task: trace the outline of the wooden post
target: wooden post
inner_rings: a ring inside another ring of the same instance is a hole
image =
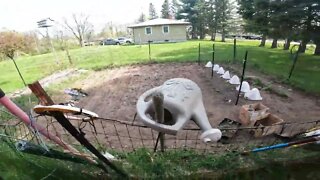
[[[160,92],[158,92],[154,94],[152,98],[155,111],[155,118],[159,124],[160,123],[163,124],[164,122],[164,106],[163,108],[164,95]],[[164,152],[164,145],[165,147],[164,136],[165,134],[163,132],[159,132],[160,144],[161,148],[161,152]]]
[[[115,171],[121,175],[126,176],[126,174],[121,171],[104,156],[86,139],[83,134],[76,129],[64,115],[62,112],[56,111],[58,112],[52,112],[52,116],[69,132],[72,136],[84,146],[91,152],[99,159]],[[34,83],[29,85],[28,85],[31,90],[39,99],[45,105],[52,105],[54,104],[53,100],[49,97],[42,87],[38,81]],[[104,170],[107,172],[106,168]]]
[[[37,81],[32,84],[28,84],[29,89],[33,92],[33,93],[39,100],[42,105],[54,105],[54,102],[53,101],[44,90],[38,81]]]

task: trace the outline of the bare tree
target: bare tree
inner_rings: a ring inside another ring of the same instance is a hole
[[[83,48],[85,36],[86,38],[88,34],[92,34],[93,30],[93,26],[89,21],[89,16],[84,14],[80,14],[78,15],[74,14],[73,13],[72,18],[73,23],[69,23],[66,19],[64,19],[64,23],[66,27],[75,37],[78,41],[80,46]]]
[[[69,50],[68,41],[67,43],[67,38],[64,34],[63,31],[58,31],[56,36],[59,43],[60,49],[63,51],[65,51],[70,65],[74,64],[73,63]]]

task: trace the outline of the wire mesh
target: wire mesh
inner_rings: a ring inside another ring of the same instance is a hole
[[[221,153],[233,151],[239,151],[248,150],[248,148],[274,144],[282,140],[271,131],[271,126],[265,127],[222,127],[218,127],[223,133],[222,139],[216,143],[205,143],[199,138],[201,131],[198,127],[190,123],[186,128],[180,131],[175,135],[165,134],[165,150],[189,149],[204,153]],[[84,134],[87,139],[99,150],[103,152],[111,150],[123,152],[131,152],[141,148],[145,148],[153,150],[157,140],[158,132],[142,124],[138,120],[133,123],[128,121],[114,120],[100,118],[95,120],[91,123],[78,120],[69,120],[77,129]],[[42,145],[38,135],[23,123],[16,120],[9,120],[0,124],[0,129],[1,135],[5,135],[16,141],[19,140],[25,140]],[[52,133],[60,138],[65,142],[75,147],[82,153],[88,153],[75,138],[70,135],[55,119],[49,116],[37,116],[36,120],[38,124],[45,126],[47,131]],[[281,128],[281,134],[285,134],[289,137],[298,134],[318,125],[319,121],[311,121],[313,122],[293,123],[285,123],[274,125]],[[50,142],[43,137],[45,143],[52,148],[60,148]],[[265,136],[260,134],[266,134]]]

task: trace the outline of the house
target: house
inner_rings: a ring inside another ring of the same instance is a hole
[[[190,25],[190,23],[185,21],[168,19],[155,19],[151,20],[140,23],[133,25],[127,27],[132,29],[134,42],[137,44],[147,43],[148,41],[157,42],[155,43],[166,42],[175,42],[186,41],[187,39],[186,27]]]

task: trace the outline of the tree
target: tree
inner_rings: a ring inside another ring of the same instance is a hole
[[[245,23],[244,27],[245,31],[250,32],[261,34],[262,34],[262,38],[261,42],[259,46],[264,48],[267,36],[269,33],[269,25],[270,5],[269,0],[238,0],[240,6],[239,8],[239,12],[242,16],[246,23]]]
[[[69,48],[67,40],[67,36],[65,36],[63,31],[58,31],[60,32],[57,32],[56,36],[59,43],[60,48],[61,50],[66,52],[66,55],[68,59],[70,65],[74,64],[73,63],[69,50]]]
[[[211,35],[211,40],[214,41],[215,41],[216,34],[217,30],[216,11],[216,3],[215,5],[216,0],[209,0],[207,3],[207,11],[206,9],[207,15],[206,19],[207,21],[207,25],[209,29],[209,31]]]
[[[192,39],[196,39],[198,38],[197,31],[197,12],[195,7],[197,2],[197,0],[180,0],[181,4],[182,2],[180,10],[178,13],[177,19],[184,19],[190,22],[192,27],[191,32],[191,37]]]
[[[170,19],[171,19],[170,15],[169,2],[168,0],[164,0],[164,3],[162,5],[161,14],[161,18]]]
[[[143,13],[142,12],[137,20],[137,22],[145,22],[146,20],[146,15]]]
[[[149,18],[150,20],[155,19],[159,18],[158,17],[157,13],[153,4],[151,2],[149,5]]]
[[[307,43],[311,40],[316,40],[317,44],[318,42],[318,36],[320,32],[319,29],[320,23],[319,25],[320,19],[320,4],[318,0],[310,0],[305,2],[301,2],[298,4],[301,8],[302,13],[300,14],[302,15],[301,20],[300,33],[301,45],[299,51],[303,53],[305,52]],[[317,54],[316,51],[315,54]]]
[[[180,6],[177,0],[172,0],[172,2],[170,4],[170,13],[172,18],[176,19],[179,11],[180,11]]]
[[[69,23],[66,19],[64,19],[64,23],[66,28],[67,29],[71,32],[78,41],[79,44],[82,48],[84,45],[84,41],[87,36],[93,32],[93,26],[89,21],[89,16],[84,14],[78,14],[80,15],[73,14],[72,17],[73,23]]]
[[[14,60],[15,54],[18,51],[24,51],[28,49],[28,46],[27,42],[22,34],[12,31],[6,31],[4,32],[0,32],[0,53],[4,54],[7,57],[13,60]]]
[[[200,39],[204,39],[205,37],[207,24],[206,19],[207,15],[206,8],[206,4],[205,0],[198,0],[194,8],[196,13],[196,17],[195,30]]]
[[[225,36],[227,32],[230,25],[229,20],[230,22],[231,16],[231,12],[234,8],[233,4],[231,4],[230,0],[218,0],[220,1],[215,1],[215,9],[216,15],[215,13],[216,28],[219,28],[222,36],[221,42],[225,42]]]

